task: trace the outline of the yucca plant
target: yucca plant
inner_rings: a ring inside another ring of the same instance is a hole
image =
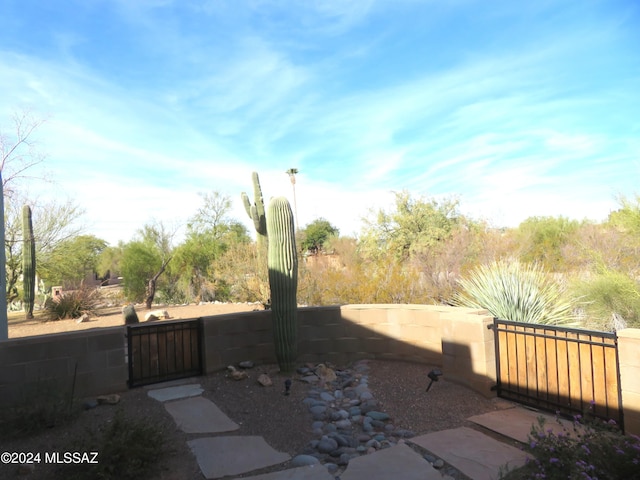
[[[458,306],[487,309],[495,317],[506,320],[551,325],[555,325],[575,323],[572,303],[566,297],[563,289],[538,264],[523,264],[517,261],[497,261],[489,264],[479,266],[458,282],[462,290],[455,294],[452,303]]]

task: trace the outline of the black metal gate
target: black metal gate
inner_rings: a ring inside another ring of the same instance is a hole
[[[614,420],[623,428],[622,400],[619,378],[617,339],[615,333],[600,332],[562,327],[506,321],[495,318],[492,327],[495,333],[497,380],[497,392],[500,397],[549,411],[559,411],[564,414],[581,414],[591,412],[597,417],[606,420]]]
[[[131,325],[127,326],[128,364],[129,368],[129,388],[199,375],[203,374],[202,336],[202,323],[198,318],[188,320],[166,321]]]

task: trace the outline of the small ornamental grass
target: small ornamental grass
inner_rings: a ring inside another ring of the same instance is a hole
[[[452,303],[457,306],[486,309],[495,317],[511,321],[552,325],[571,324],[575,323],[572,303],[566,299],[563,289],[537,264],[522,264],[517,261],[498,261],[487,265],[483,265],[471,271],[469,275],[459,281],[461,291],[454,296]]]
[[[537,425],[533,425],[529,437],[529,442],[524,449],[533,456],[528,459],[525,466],[500,478],[504,480],[528,479],[569,480],[621,480],[640,479],[640,437],[634,435],[626,436],[620,433],[615,421],[604,422],[587,413],[584,417],[580,415],[575,415],[571,426],[567,428],[567,422],[558,421],[563,427],[562,432],[556,433],[551,429],[545,429],[545,420],[540,416]]]

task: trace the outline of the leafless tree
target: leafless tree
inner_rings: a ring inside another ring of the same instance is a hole
[[[16,194],[14,185],[18,180],[37,178],[28,174],[28,171],[45,160],[46,156],[39,151],[37,142],[34,133],[38,127],[43,124],[44,120],[35,119],[31,113],[27,111],[19,112],[12,115],[13,125],[13,131],[9,133],[0,129],[0,169],[2,176],[4,195],[9,198]]]

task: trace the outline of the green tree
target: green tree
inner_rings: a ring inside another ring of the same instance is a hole
[[[64,240],[57,244],[47,256],[42,260],[42,264],[39,268],[39,273],[49,286],[54,285],[67,285],[76,286],[82,282],[87,276],[98,272],[99,260],[101,254],[107,246],[107,242],[92,235],[81,235],[70,239]]]
[[[217,273],[221,269],[220,260],[221,256],[233,245],[251,241],[245,226],[228,216],[232,206],[230,197],[214,191],[201,195],[203,202],[194,216],[188,220],[186,240],[175,249],[174,257],[168,270],[173,284],[171,295],[186,300],[206,301],[227,299],[229,295],[228,283]]]
[[[521,260],[527,263],[538,263],[552,271],[562,271],[566,266],[564,265],[563,248],[568,245],[580,226],[580,222],[561,217],[531,217],[522,222],[518,228],[518,235],[522,249]]]
[[[204,233],[190,232],[184,242],[176,248],[168,273],[174,282],[175,290],[172,294],[184,300],[209,301],[216,299],[215,284],[214,280],[215,274],[215,262],[226,250],[225,244],[210,235]]]
[[[115,247],[107,246],[102,250],[98,259],[96,270],[100,277],[105,278],[117,278],[121,272],[121,263],[123,255],[124,246],[126,245],[121,240]]]
[[[323,249],[326,242],[331,238],[339,235],[339,229],[334,226],[327,220],[323,218],[319,218],[307,225],[301,232],[301,246],[303,251],[307,251],[315,253]]]
[[[121,271],[124,281],[124,293],[127,299],[138,302],[142,301],[145,297],[148,282],[160,269],[162,265],[162,259],[161,254],[153,245],[140,240],[125,243],[122,254],[121,267]]]
[[[174,232],[170,231],[161,221],[145,225],[138,233],[137,238],[124,246],[120,266],[124,281],[124,289],[126,297],[131,300],[139,301],[144,299],[147,308],[151,308],[158,286],[158,281],[166,269],[172,257],[172,240]]]
[[[615,226],[624,231],[628,232],[637,236],[640,235],[640,195],[636,195],[633,199],[621,195],[618,200],[620,208],[609,215],[608,223]]]
[[[440,201],[421,197],[413,198],[407,191],[395,192],[395,205],[393,210],[387,211],[381,209],[376,212],[372,212],[371,218],[364,218],[365,225],[361,239],[361,247],[366,254],[373,255],[390,251],[399,259],[406,259],[419,252],[427,251],[439,243],[449,238],[454,227],[463,223],[465,219],[458,211],[459,201],[455,199],[447,199]]]

